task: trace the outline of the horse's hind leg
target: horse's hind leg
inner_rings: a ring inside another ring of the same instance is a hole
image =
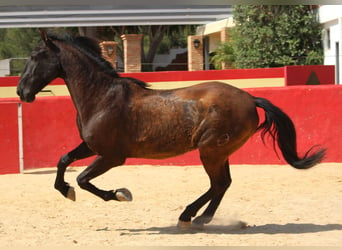
[[[57,173],[55,181],[55,188],[62,193],[63,196],[72,200],[75,201],[75,193],[73,187],[72,187],[64,180],[64,176],[67,166],[68,166],[73,162],[77,160],[83,159],[94,155],[95,153],[89,149],[89,148],[85,142],[82,142],[80,145],[68,153],[62,156],[59,161],[57,165]]]
[[[209,223],[212,219],[225,193],[227,189],[228,189],[232,182],[230,172],[228,160],[226,160],[222,168],[218,169],[218,176],[217,173],[213,174],[209,174],[211,183],[211,187],[214,191],[213,192],[213,197],[210,202],[208,206],[202,214],[194,219],[193,223],[197,225],[201,225]]]
[[[186,207],[186,208],[182,213],[179,218],[179,221],[178,226],[182,228],[183,227],[189,227],[191,224],[191,218],[196,216],[197,212],[211,199],[212,195],[212,190],[210,187],[210,189],[195,201]]]
[[[194,224],[202,226],[204,224],[209,223],[212,219],[226,191],[231,183],[231,178],[229,168],[228,160],[224,158],[220,158],[223,160],[219,160],[214,156],[210,156],[208,157],[201,153],[201,159],[206,171],[209,176],[211,185],[208,191],[195,201],[186,208],[179,218],[180,221],[179,224],[182,228],[183,225],[190,225],[191,217],[195,217],[197,213],[207,202],[211,201],[203,214],[196,218],[193,222]]]
[[[77,178],[77,181],[80,187],[90,192],[106,201],[112,200],[125,201],[131,201],[132,197],[131,192],[124,188],[116,190],[112,190],[108,191],[102,190],[90,183],[90,180],[99,176],[107,171],[112,168],[116,166],[122,165],[126,159],[108,159],[102,156],[98,156]]]

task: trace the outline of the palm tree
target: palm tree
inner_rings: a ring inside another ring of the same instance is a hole
[[[215,51],[213,56],[212,56],[210,60],[213,64],[216,70],[217,69],[225,69],[234,68],[234,65],[235,57],[233,48],[230,42],[222,42]]]

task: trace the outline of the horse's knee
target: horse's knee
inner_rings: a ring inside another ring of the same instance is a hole
[[[230,167],[226,168],[224,173],[221,177],[221,181],[218,182],[218,186],[219,184],[224,191],[225,191],[231,186],[232,182],[232,180],[229,168]]]
[[[230,187],[232,183],[232,179],[228,179],[223,185],[223,188],[225,192],[229,187]]]
[[[227,179],[223,180],[214,184],[212,187],[212,188],[214,191],[214,193],[219,193],[226,192],[227,189],[231,186],[232,182],[232,180],[230,179]]]
[[[70,158],[69,154],[66,154],[61,156],[59,161],[57,165],[58,168],[66,168],[72,161],[73,163],[73,159]]]
[[[76,179],[79,186],[80,187],[83,189],[85,189],[87,185],[89,182],[89,180],[83,177],[82,174],[78,176],[77,179]]]
[[[227,182],[225,186],[226,190],[227,189],[231,186],[232,182],[232,181],[231,177]]]

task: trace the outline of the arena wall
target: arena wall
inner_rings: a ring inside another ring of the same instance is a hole
[[[19,156],[18,121],[18,100],[1,100],[0,103],[0,158],[2,162],[0,165],[0,174],[14,173],[18,173],[20,171],[19,160]]]
[[[324,65],[315,65],[311,66],[289,66],[277,68],[247,69],[216,70],[204,71],[185,71],[163,72],[150,72],[128,73],[120,73],[124,77],[133,77],[149,83],[151,88],[156,89],[169,89],[190,86],[205,81],[219,81],[241,88],[275,87],[297,85],[316,85],[335,84],[335,79],[334,66]],[[20,77],[2,77],[0,80],[0,98],[16,97],[16,86]],[[44,92],[40,92],[37,96],[68,96],[69,94],[64,82],[62,79],[56,79],[45,88]]]
[[[1,139],[0,150],[0,155],[4,160],[0,169],[0,173],[18,173],[22,169],[52,167],[56,165],[61,155],[72,149],[80,143],[79,135],[76,126],[76,112],[69,96],[54,96],[52,97],[38,97],[34,103],[20,103],[17,97],[13,98],[0,98],[0,135]],[[286,112],[293,120],[296,126],[298,139],[298,151],[302,154],[312,146],[318,144],[328,148],[327,156],[324,162],[342,162],[342,155],[339,151],[340,143],[342,136],[342,86],[335,85],[303,86],[244,88],[253,95],[267,98]],[[230,160],[232,164],[285,164],[284,160],[274,153],[272,143],[268,141],[264,147],[259,134],[255,134],[242,148],[232,155]],[[201,164],[197,150],[181,156],[163,160],[128,159],[126,164],[180,165],[194,165]],[[132,74],[131,76],[146,81],[154,81],[150,78],[156,77],[151,73],[145,73],[145,79]],[[87,165],[92,159],[87,159],[73,163],[74,167]],[[22,112],[22,137],[19,136],[20,124],[18,117],[20,112]],[[169,80],[177,82],[178,79],[174,78],[179,73],[169,72]],[[56,80],[55,85],[60,87],[63,82]],[[18,111],[19,105],[23,110]],[[260,117],[264,113],[260,110]],[[211,80],[207,78],[201,80]],[[10,80],[6,77],[5,81]]]

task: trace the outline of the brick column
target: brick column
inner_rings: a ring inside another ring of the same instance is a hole
[[[230,37],[229,32],[229,28],[227,27],[223,27],[225,28],[222,28],[220,33],[221,41],[222,42],[227,42],[231,39],[228,38]]]
[[[104,41],[100,43],[100,46],[102,50],[102,55],[104,59],[105,59],[112,64],[112,65],[116,70],[117,63],[116,59],[117,53],[117,49],[118,43],[113,41]]]
[[[193,36],[188,36],[188,70],[191,71],[203,70],[204,64],[203,45],[203,36],[195,35]],[[193,42],[197,42],[198,47],[195,47],[195,43]]]
[[[143,35],[141,34],[126,34],[121,36],[121,37],[123,41],[124,57],[124,68],[125,72],[141,72],[141,42]]]

